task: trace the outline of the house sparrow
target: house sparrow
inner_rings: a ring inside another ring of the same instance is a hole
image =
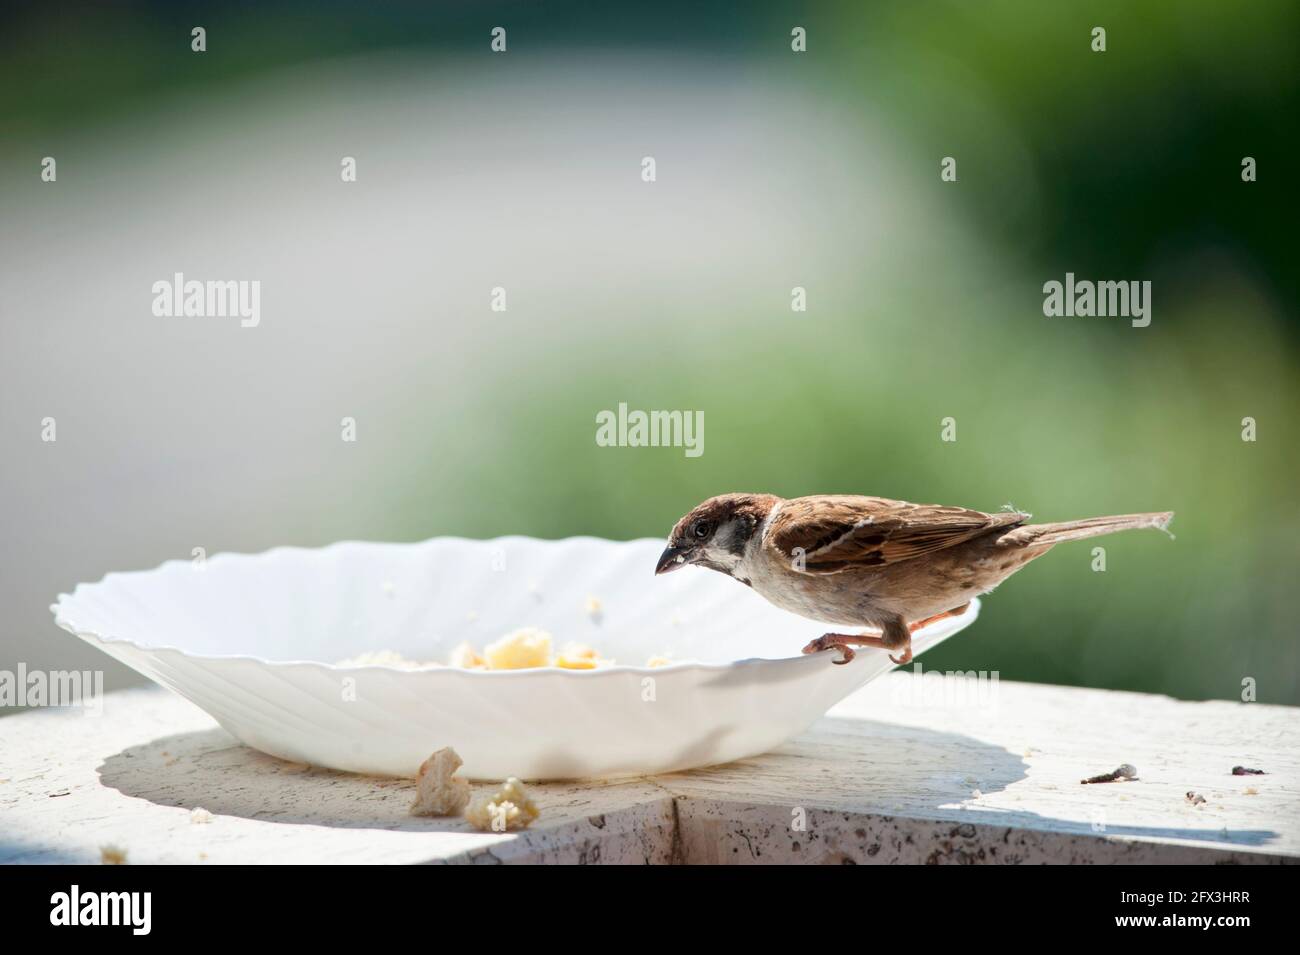
[[[837,647],[844,654],[836,663],[850,662],[854,644],[888,650],[897,665],[911,661],[911,633],[932,621],[963,612],[972,597],[986,592],[1056,544],[1136,528],[1167,528],[1173,512],[1131,514],[1046,524],[1025,524],[1031,515],[1012,511],[991,514],[959,507],[915,504],[882,498],[850,495],[820,495],[787,500],[768,494],[731,493],[712,498],[695,507],[675,525],[655,570],[659,575],[691,563],[719,571],[745,583],[774,605],[815,620],[845,626],[870,626],[877,630],[870,634],[827,633],[803,647],[806,654]]]

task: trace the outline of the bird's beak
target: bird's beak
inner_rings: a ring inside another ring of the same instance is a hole
[[[687,547],[670,544],[663,552],[659,559],[656,567],[655,574],[660,575],[676,570],[685,565],[691,549]]]

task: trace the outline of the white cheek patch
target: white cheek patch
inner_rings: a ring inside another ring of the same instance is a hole
[[[739,528],[735,520],[720,526],[707,547],[712,552],[721,552],[726,553],[734,548]]]
[[[743,555],[735,552],[734,546],[739,530],[738,526],[733,522],[720,528],[713,538],[703,549],[706,558],[715,565],[734,569],[743,561]]]

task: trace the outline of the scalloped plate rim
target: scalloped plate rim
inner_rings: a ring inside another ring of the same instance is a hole
[[[70,593],[59,593],[49,608],[58,627],[92,644],[124,645],[142,653],[170,652],[197,661],[244,661],[271,667],[314,667],[334,672],[382,670],[400,673],[427,673],[480,679],[510,677],[539,673],[558,674],[583,679],[618,673],[658,673],[691,669],[717,671],[743,665],[772,664],[817,659],[819,655],[796,654],[782,657],[749,657],[715,663],[685,660],[654,667],[629,664],[617,664],[585,670],[549,666],[503,670],[473,670],[448,666],[397,667],[386,664],[351,666],[309,659],[273,660],[247,654],[203,654],[166,644],[145,644],[128,637],[109,635],[78,625],[68,611],[77,609],[71,604],[82,590],[103,586],[113,578],[151,575],[192,564],[191,560],[171,558],[149,569],[107,572],[98,581],[78,582]],[[523,541],[550,544],[591,541],[602,545],[630,546],[660,539],[645,537],[619,541],[587,534],[558,538],[540,538],[527,535],[503,535],[492,538],[477,538],[449,535],[408,542],[393,542],[346,539],[314,547],[298,545],[278,545],[256,552],[220,552],[205,560],[210,563],[219,560],[226,563],[234,559],[255,561],[286,553],[322,553],[354,545],[389,547],[415,547],[444,542],[479,545],[510,541]],[[917,632],[918,636],[933,628],[959,626],[943,639],[953,636],[976,621],[980,611],[980,599],[975,597],[966,611],[955,617],[939,621]]]

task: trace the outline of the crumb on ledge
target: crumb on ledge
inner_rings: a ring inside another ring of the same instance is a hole
[[[127,851],[115,845],[110,845],[101,846],[101,863],[107,865],[123,865],[127,863]]]
[[[538,818],[540,811],[518,779],[510,776],[495,795],[478,799],[465,811],[465,819],[477,829],[487,832],[503,832],[527,827]]]
[[[1137,772],[1133,765],[1125,763],[1110,773],[1106,773],[1094,776],[1081,780],[1081,784],[1088,784],[1109,783],[1124,780],[1136,780]]]
[[[453,774],[463,763],[453,748],[445,747],[436,751],[420,765],[416,778],[416,797],[410,808],[410,814],[418,816],[448,816],[460,813],[469,802],[470,794],[469,782]]]

